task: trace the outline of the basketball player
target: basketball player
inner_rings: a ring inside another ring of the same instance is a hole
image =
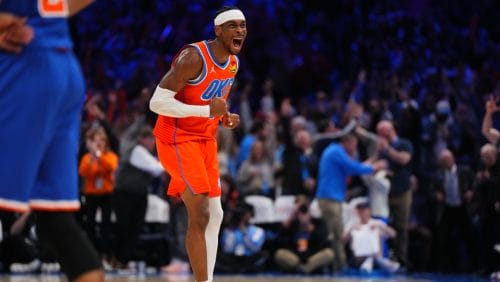
[[[214,20],[216,39],[209,41],[202,41],[187,45],[181,49],[173,61],[171,68],[163,78],[156,89],[150,102],[150,109],[159,115],[154,131],[157,141],[157,149],[160,160],[171,177],[168,191],[168,195],[181,197],[187,208],[188,214],[188,227],[186,237],[186,246],[190,262],[196,281],[212,281],[218,242],[218,235],[223,213],[220,198],[221,192],[217,156],[216,131],[220,122],[227,128],[234,129],[240,122],[239,115],[228,112],[226,102],[240,64],[235,54],[239,53],[247,33],[245,18],[241,10],[235,7],[224,7],[217,14]]]
[[[36,215],[36,226],[39,239],[54,251],[70,281],[85,282],[104,281],[104,275],[98,255],[75,221],[72,212],[79,209],[77,182],[77,152],[79,139],[81,110],[84,99],[84,82],[79,65],[72,51],[72,44],[66,18],[90,4],[92,0],[0,0],[0,7],[0,114],[0,147],[4,148],[0,162],[0,208],[19,212],[34,211]]]

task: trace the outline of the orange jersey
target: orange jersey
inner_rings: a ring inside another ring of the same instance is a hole
[[[86,153],[81,159],[79,167],[79,173],[84,182],[83,189],[84,194],[100,195],[112,193],[115,179],[115,173],[118,167],[119,159],[117,155],[111,151],[106,151],[96,160],[94,160],[90,153]]]
[[[217,97],[227,99],[236,74],[238,70],[239,64],[238,58],[234,55],[230,55],[226,63],[222,65],[217,62],[211,51],[207,41],[201,41],[196,43],[190,44],[182,48],[195,48],[201,56],[203,63],[202,71],[198,78],[188,81],[186,85],[175,95],[176,99],[186,104],[195,105],[208,105],[213,97]],[[220,118],[191,117],[179,118],[159,115],[154,129],[154,133],[157,138],[165,143],[174,144],[186,141],[204,139],[214,139]],[[174,66],[177,55],[172,65]]]

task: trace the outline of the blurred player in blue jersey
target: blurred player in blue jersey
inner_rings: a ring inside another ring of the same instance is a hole
[[[81,110],[84,100],[84,83],[79,64],[72,51],[73,44],[70,37],[67,18],[90,4],[92,0],[0,0],[0,108],[0,147],[4,148],[0,163],[0,208],[20,212],[32,210],[36,213],[37,232],[39,239],[53,249],[70,281],[84,282],[91,281],[105,281],[99,257],[87,238],[76,223],[72,212],[79,209],[77,182],[77,151],[79,139]]]

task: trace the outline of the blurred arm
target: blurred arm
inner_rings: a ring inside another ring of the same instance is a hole
[[[93,2],[95,2],[92,0],[67,0],[68,2],[69,12],[69,16],[75,15],[76,14],[83,9],[89,5]]]
[[[164,170],[161,164],[146,148],[142,146],[136,146],[133,150],[131,154],[130,160],[130,164],[135,167],[144,171],[145,171],[154,176],[158,176],[162,174]]]

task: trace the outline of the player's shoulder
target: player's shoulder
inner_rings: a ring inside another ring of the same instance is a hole
[[[175,65],[178,67],[186,67],[190,68],[192,67],[201,66],[203,62],[201,55],[195,47],[191,45],[186,45],[180,50],[179,54],[176,58],[175,61]]]
[[[176,73],[187,79],[192,79],[196,77],[201,73],[203,66],[203,60],[200,55],[195,48],[190,45],[186,45],[179,51],[178,55],[174,58],[173,67],[174,73]]]

